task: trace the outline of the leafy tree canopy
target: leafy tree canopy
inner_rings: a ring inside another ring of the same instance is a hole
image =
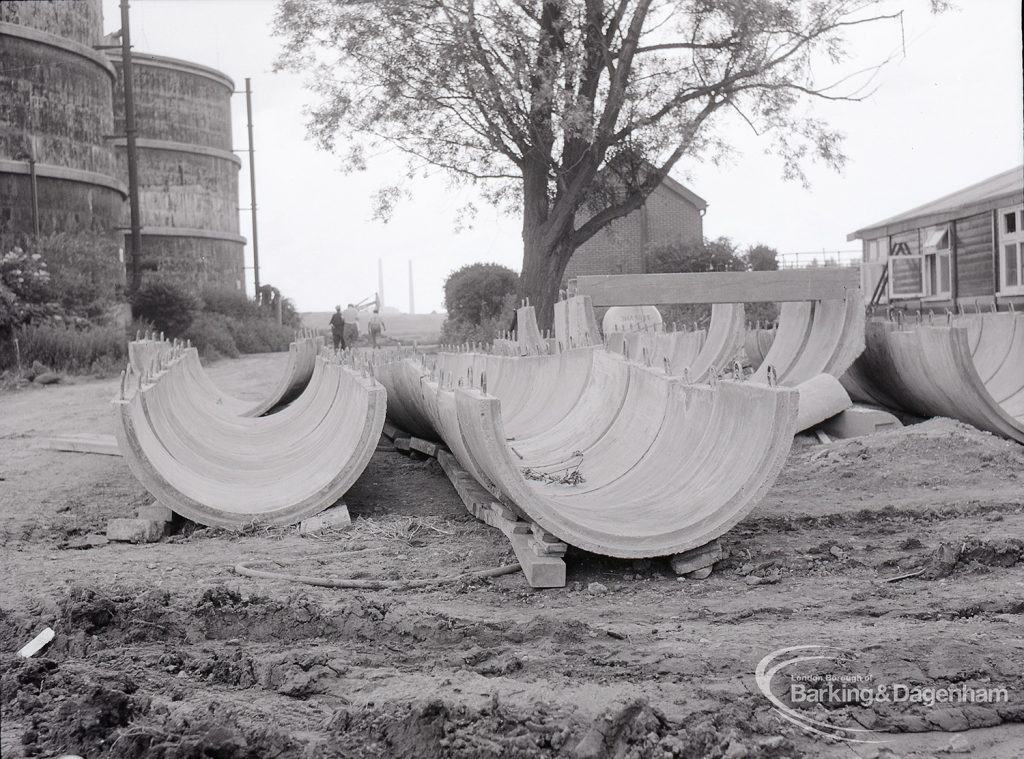
[[[507,296],[515,292],[518,276],[514,271],[502,265],[491,263],[479,263],[464,266],[450,274],[445,283],[445,303],[450,319],[466,322],[477,325],[496,316],[501,312]]]
[[[848,62],[848,37],[858,26],[899,21],[899,4],[889,0],[374,0],[280,0],[274,27],[285,43],[278,67],[308,72],[317,100],[310,110],[310,134],[324,149],[339,149],[338,136],[344,136],[345,166],[360,170],[371,155],[395,146],[410,157],[409,173],[440,167],[454,179],[477,183],[490,201],[523,214],[524,261],[518,294],[533,298],[542,327],[549,326],[561,279],[573,251],[613,220],[634,211],[682,158],[692,161],[716,158],[729,150],[720,129],[724,114],[737,114],[772,141],[787,177],[803,179],[806,162],[816,159],[838,168],[844,160],[839,133],[801,107],[808,98],[857,100],[869,93],[876,67]],[[402,192],[391,186],[380,193],[380,208],[385,214]],[[941,10],[946,0],[931,0],[932,10]]]

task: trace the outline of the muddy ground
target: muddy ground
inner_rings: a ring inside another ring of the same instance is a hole
[[[827,445],[798,437],[784,473],[763,503],[722,541],[729,555],[707,580],[676,579],[666,561],[615,561],[569,550],[566,588],[533,592],[520,574],[409,591],[336,590],[237,576],[231,567],[244,560],[271,560],[286,571],[362,579],[426,577],[509,563],[515,559],[501,534],[469,517],[435,461],[410,461],[383,440],[368,469],[346,499],[355,522],[350,530],[303,538],[293,529],[252,528],[240,535],[186,524],[160,544],[81,547],[113,517],[129,516],[150,500],[118,457],[53,452],[37,446],[53,433],[113,432],[108,404],[117,382],[79,379],[57,387],[20,389],[0,395],[0,543],[3,571],[0,623],[3,756],[164,757],[614,757],[953,756],[1020,757],[1024,751],[1024,448],[949,420],[935,420],[894,432]],[[829,644],[847,652],[842,662],[811,663],[818,675],[840,670],[874,682],[933,687],[1004,687],[1010,700],[991,704],[870,704],[858,699],[803,709],[803,714],[841,728],[866,728],[872,744],[838,741],[805,731],[781,717],[753,679],[759,660],[778,648]],[[219,362],[209,372],[226,388],[254,399],[271,385],[285,357],[272,355]],[[33,660],[11,654],[48,624],[57,632],[53,644]],[[894,582],[883,580],[924,569],[924,573]]]

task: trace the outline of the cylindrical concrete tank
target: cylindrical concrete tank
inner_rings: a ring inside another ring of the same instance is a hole
[[[0,2],[0,209],[0,233],[29,234],[33,232],[32,173],[35,169],[40,233],[110,231],[113,235],[120,222],[128,190],[119,178],[109,138],[113,130],[113,85],[116,72],[107,58],[92,48],[102,37],[101,0],[41,0],[37,2]]]
[[[230,98],[234,88],[233,81],[221,72],[191,62],[150,54],[134,53],[133,60],[143,252],[147,273],[155,265],[156,271],[196,288],[215,287],[245,290],[244,261],[245,238],[239,235],[238,206],[238,173],[242,161],[233,153]],[[119,51],[112,51],[110,57],[118,73],[114,102],[115,130],[124,134],[122,63]],[[122,176],[127,177],[126,139],[114,139]]]

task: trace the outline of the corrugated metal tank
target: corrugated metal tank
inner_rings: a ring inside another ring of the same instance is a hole
[[[238,176],[241,160],[233,153],[230,100],[235,84],[223,73],[201,65],[169,57],[134,52],[133,65],[138,154],[139,183],[144,259],[160,273],[200,289],[210,286],[245,291],[244,258],[245,238],[239,235],[238,204]],[[114,101],[115,132],[124,134],[122,63],[119,51],[109,53],[118,75]],[[126,140],[120,137],[114,140],[122,177],[127,177]]]
[[[41,233],[93,231],[115,231],[122,218],[128,190],[119,178],[114,152],[108,139],[113,130],[113,85],[116,73],[108,59],[92,48],[103,37],[101,0],[43,0],[36,2],[0,2],[0,206],[0,233],[29,234],[33,231],[30,171],[30,157],[35,159]]]

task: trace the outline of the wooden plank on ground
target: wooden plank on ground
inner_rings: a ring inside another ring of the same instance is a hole
[[[438,451],[437,460],[455,488],[468,511],[485,523],[502,531],[508,539],[519,562],[529,585],[536,588],[565,587],[565,564],[562,558],[566,548],[564,543],[541,543],[534,535],[529,522],[518,519],[513,511],[500,503],[462,468],[451,454],[442,449]]]
[[[710,303],[778,302],[844,299],[858,294],[860,289],[859,268],[832,266],[781,270],[777,271],[607,275],[583,275],[576,278],[576,295],[590,295],[594,306],[654,305],[680,303]]]
[[[436,443],[432,442],[415,437],[411,437],[409,441],[411,450],[414,450],[436,459],[440,446]]]
[[[397,436],[400,434],[399,430],[388,422],[385,422],[382,431],[385,437],[393,440]]]
[[[118,456],[122,455],[118,447],[115,436],[111,435],[85,433],[81,434],[56,436],[43,441],[42,447],[52,450]]]

